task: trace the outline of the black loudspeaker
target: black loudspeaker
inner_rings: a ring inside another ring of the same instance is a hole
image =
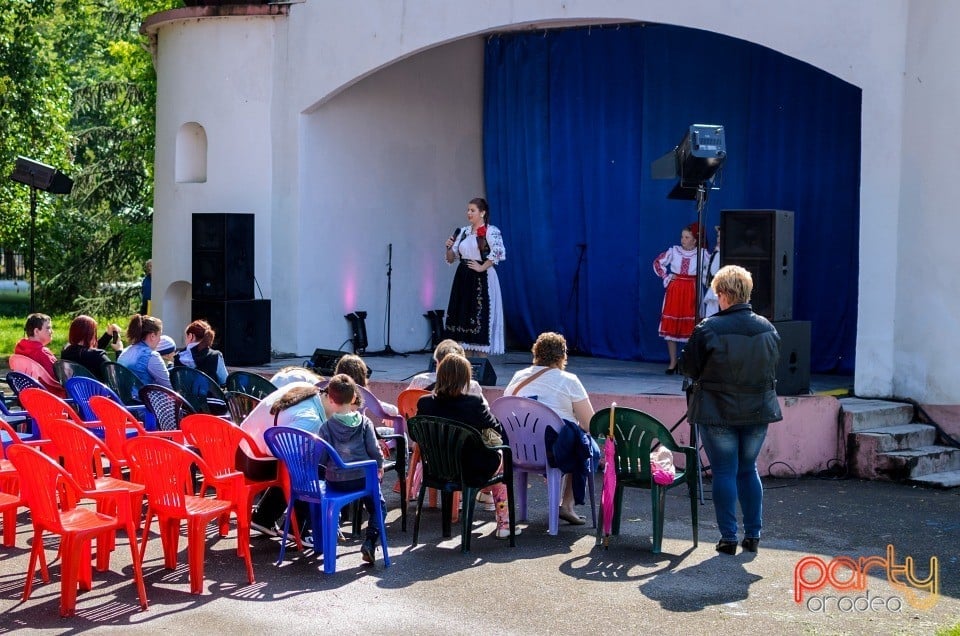
[[[254,298],[254,215],[233,213],[205,213],[192,215],[192,294],[194,299],[213,300],[249,300]]]
[[[209,322],[217,335],[213,346],[222,352],[226,364],[237,366],[267,364],[270,360],[271,309],[270,300],[229,300],[213,301],[194,299],[192,303],[192,319],[203,319]]]
[[[721,265],[740,265],[751,273],[754,285],[751,302],[754,311],[772,321],[788,321],[793,319],[794,249],[794,215],[792,211],[772,210],[722,210],[721,215]]]
[[[469,357],[467,358],[471,365],[473,378],[482,386],[495,386],[497,382],[497,377],[494,369],[488,358]],[[429,364],[428,368],[429,372],[436,372],[436,362],[431,356],[429,359]]]
[[[321,375],[328,377],[334,375],[336,367],[342,357],[349,354],[342,351],[316,348],[310,360],[306,366],[314,370]],[[368,365],[366,374],[368,378],[372,376],[372,371]]]
[[[810,321],[782,321],[773,323],[781,338],[781,353],[776,375],[778,395],[795,395],[806,394],[810,392],[810,369],[811,325]]]

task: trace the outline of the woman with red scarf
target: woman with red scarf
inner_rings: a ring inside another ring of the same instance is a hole
[[[697,300],[696,279],[698,244],[698,225],[695,221],[681,231],[681,245],[674,245],[659,255],[653,262],[653,270],[663,281],[665,292],[659,329],[659,335],[666,340],[670,359],[666,374],[671,375],[676,372],[677,360],[677,342],[685,342],[689,339],[695,325]],[[700,248],[701,282],[703,278],[703,270],[709,264],[709,254],[706,249]]]
[[[469,202],[466,213],[469,225],[458,229],[446,242],[446,260],[450,265],[459,260],[451,291],[446,318],[446,335],[460,343],[465,350],[494,355],[502,354],[505,349],[502,300],[498,277],[494,266],[505,259],[505,251],[500,230],[489,223],[489,208],[484,198],[474,198]]]

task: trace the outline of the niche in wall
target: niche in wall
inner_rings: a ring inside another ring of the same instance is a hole
[[[207,138],[203,126],[195,122],[189,122],[182,125],[177,133],[175,163],[175,182],[180,183],[204,183],[207,179]]]

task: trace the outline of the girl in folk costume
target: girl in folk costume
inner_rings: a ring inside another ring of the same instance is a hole
[[[681,231],[681,244],[672,246],[657,257],[653,263],[654,272],[663,280],[665,292],[659,329],[659,335],[666,340],[670,361],[666,372],[669,376],[676,372],[677,358],[677,342],[686,342],[692,333],[696,319],[697,289],[696,291],[698,242],[698,223],[692,223]],[[699,279],[703,280],[703,271],[708,265],[710,256],[707,250],[699,247],[701,274]]]

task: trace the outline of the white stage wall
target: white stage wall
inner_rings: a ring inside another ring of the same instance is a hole
[[[435,0],[362,0],[354,2],[309,2],[278,7],[188,7],[150,17],[144,30],[154,38],[159,79],[154,284],[160,294],[178,280],[189,280],[189,245],[183,220],[193,211],[249,211],[257,214],[257,274],[265,296],[273,298],[273,349],[307,356],[315,346],[336,346],[348,336],[342,312],[354,308],[369,310],[370,349],[381,348],[386,246],[394,237],[394,293],[392,343],[395,349],[420,348],[427,334],[421,311],[445,304],[449,273],[436,248],[457,222],[466,199],[481,193],[480,84],[484,32],[627,20],[659,22],[704,29],[755,42],[814,65],[862,89],[861,230],[856,389],[861,395],[881,396],[906,392],[923,402],[960,404],[960,385],[948,381],[947,368],[960,351],[955,339],[932,337],[956,326],[960,301],[951,259],[957,234],[947,172],[954,149],[947,132],[960,102],[954,70],[960,47],[946,28],[960,11],[950,0],[864,0],[839,3],[829,0],[689,0],[682,2],[595,0],[523,0],[464,3]],[[209,181],[204,184],[174,184],[171,144],[179,127],[190,121],[204,125],[209,141]],[[355,271],[352,297],[323,278],[328,266]],[[363,240],[362,261],[342,263],[353,240]],[[163,302],[162,317],[183,315],[176,298]],[[350,221],[348,234],[330,235],[336,217]],[[435,282],[429,289],[417,288],[408,271]],[[937,253],[943,256],[927,266],[921,256]]]

